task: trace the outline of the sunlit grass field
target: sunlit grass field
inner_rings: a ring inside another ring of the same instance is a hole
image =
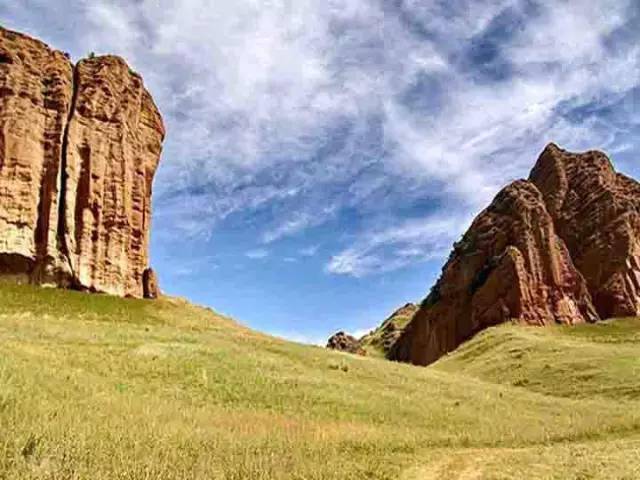
[[[487,331],[431,367],[421,368],[295,344],[253,332],[231,320],[181,300],[137,301],[2,283],[0,289],[0,479],[297,479],[301,480],[396,479],[640,479],[640,321],[628,319],[574,328],[526,328],[507,325]]]

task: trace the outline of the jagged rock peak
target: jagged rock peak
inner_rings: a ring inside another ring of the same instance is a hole
[[[640,315],[640,183],[616,172],[612,163],[605,153],[593,150],[581,154],[571,153],[558,148],[553,149],[547,148],[540,157],[529,178],[542,192],[554,221],[559,236],[563,239],[570,251],[575,265],[585,277],[596,308],[602,318]]]
[[[42,42],[0,27],[0,273],[36,283],[51,284],[125,296],[141,297],[144,293],[144,273],[148,266],[148,247],[150,226],[152,181],[160,158],[165,131],[161,116],[139,75],[132,71],[123,59],[113,56],[91,57],[73,65],[66,54],[52,49]]]
[[[478,216],[460,242],[456,243],[453,251],[436,285],[390,353],[390,358],[425,365],[434,361],[483,329],[504,322],[513,320],[532,325],[546,325],[556,323],[574,324],[598,319],[582,275],[575,269],[566,246],[556,233],[552,218],[547,211],[542,194],[532,182],[520,180],[505,187],[495,198],[489,207]]]
[[[437,283],[389,354],[392,359],[426,365],[436,360],[485,327],[512,320],[529,325],[570,324],[595,321],[613,316],[640,316],[640,183],[616,172],[607,155],[596,150],[573,154],[552,143],[544,149],[527,180],[519,180],[505,187],[477,218],[462,239],[456,243]]]

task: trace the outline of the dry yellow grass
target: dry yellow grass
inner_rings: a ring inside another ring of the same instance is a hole
[[[427,369],[331,352],[258,334],[206,309],[173,299],[148,302],[0,284],[0,479],[395,479],[450,478],[639,479],[640,404],[634,390],[640,361],[633,354],[640,341],[640,324],[630,320],[570,330],[559,328],[532,330],[507,325],[484,333],[456,353]]]

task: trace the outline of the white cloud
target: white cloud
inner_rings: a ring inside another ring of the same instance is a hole
[[[539,17],[529,22],[521,33],[501,43],[502,54],[516,69],[507,81],[482,83],[451,66],[447,70],[446,89],[442,103],[430,118],[428,113],[413,110],[414,105],[398,102],[394,96],[387,96],[384,105],[386,117],[385,140],[391,153],[390,164],[409,175],[417,175],[432,189],[430,193],[449,206],[454,205],[453,217],[468,218],[486,205],[502,186],[513,179],[527,175],[543,145],[552,140],[571,149],[615,148],[617,128],[600,119],[582,119],[577,123],[559,115],[562,106],[602,102],[605,96],[622,94],[640,83],[640,51],[637,47],[617,54],[605,48],[603,39],[622,23],[628,2],[612,2],[593,8],[586,2],[549,2],[543,6]],[[399,268],[413,261],[445,256],[451,241],[461,234],[466,221],[443,222],[438,217],[420,222],[393,219],[398,225],[380,233],[373,230],[363,230],[353,244],[332,258],[326,268],[331,273],[359,276]],[[468,38],[484,29],[473,22],[457,21],[452,29],[457,35]],[[420,74],[420,66],[404,67],[404,82],[410,84],[413,76]],[[427,23],[437,31],[443,16],[431,15]],[[494,17],[505,10],[498,7],[490,9]],[[481,15],[484,27],[489,23],[491,15]],[[537,64],[547,64],[547,68],[535,68]],[[513,6],[520,2],[500,2]]]
[[[310,212],[303,211],[299,211],[287,216],[280,224],[264,233],[262,237],[262,241],[268,244],[287,236],[290,236],[323,222],[335,212],[335,208],[327,207],[322,210],[320,215],[312,216]]]
[[[299,250],[299,252],[300,256],[305,257],[311,257],[315,256],[318,252],[320,248],[320,244],[314,244],[316,245],[311,245],[303,248]]]
[[[246,252],[245,251],[245,256],[250,259],[255,260],[261,260],[267,258],[269,255],[269,251],[265,249],[253,249],[255,250],[250,250]]]
[[[470,219],[463,216],[455,216],[452,211],[444,216],[437,216],[406,220],[396,226],[377,231],[369,232],[364,235],[352,245],[332,257],[326,267],[327,273],[350,275],[360,277],[376,272],[382,272],[397,269],[417,261],[423,261],[446,256],[458,232],[468,225]]]
[[[155,231],[164,241],[208,239],[230,216],[264,212],[259,239],[267,245],[338,218],[347,209],[363,219],[355,227],[343,224],[345,244],[326,267],[328,272],[360,276],[402,267],[408,263],[446,255],[452,240],[459,236],[471,216],[479,211],[505,182],[526,175],[544,144],[552,140],[572,149],[598,147],[622,152],[638,145],[629,123],[640,122],[636,103],[626,107],[623,119],[615,123],[603,118],[568,118],[562,110],[591,103],[600,104],[622,97],[640,84],[640,49],[637,42],[611,48],[605,40],[632,17],[633,0],[573,1],[539,0],[462,0],[454,2],[353,0],[238,0],[229,3],[204,0],[101,0],[78,2],[33,0],[37,13],[22,1],[0,6],[1,15],[29,23],[31,32],[49,38],[57,35],[50,24],[60,22],[76,48],[121,54],[142,74],[163,112],[168,128],[166,151],[155,185],[155,225],[165,229]],[[468,49],[490,34],[497,35],[490,58],[468,62]],[[509,73],[500,79],[482,78],[487,63],[497,58]],[[431,203],[440,212],[424,213],[424,219],[414,219],[413,203]],[[513,16],[511,32],[491,30],[503,16]]]

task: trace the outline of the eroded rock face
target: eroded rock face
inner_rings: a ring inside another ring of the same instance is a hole
[[[165,132],[161,117],[141,78],[120,58],[111,56],[86,59],[73,66],[63,53],[52,50],[37,40],[0,28],[0,272],[19,276],[36,283],[47,283],[124,296],[143,297],[145,290],[145,272],[148,267],[148,247],[150,226],[152,181],[158,164]]]
[[[64,243],[75,279],[86,288],[118,295],[143,296],[143,274],[148,265],[148,246],[150,226],[152,181],[160,158],[164,129],[160,115],[139,76],[131,71],[125,62],[117,57],[109,56],[83,60],[76,67],[76,96],[68,130],[66,150],[66,206],[64,220]]]
[[[571,253],[574,264],[585,277],[596,308],[602,318],[629,316],[640,316],[640,184],[624,175],[616,173],[610,161],[604,153],[596,151],[576,154],[565,151],[552,144],[546,148],[531,173],[530,179],[542,192],[554,221],[558,235],[564,240]]]
[[[528,325],[571,324],[595,321],[599,319],[584,277],[575,266],[569,249],[556,230],[553,217],[548,210],[545,198],[534,183],[522,180],[513,183],[500,192],[489,207],[477,217],[461,241],[456,244],[438,282],[390,353],[390,358],[426,366],[453,349],[482,329],[507,321],[514,320]]]
[[[51,50],[45,44],[29,37],[0,28],[0,272],[7,274],[18,275],[28,279],[36,264],[48,258],[57,258],[57,218],[59,207],[60,170],[63,140],[73,94],[72,79],[73,67],[63,53]]]

